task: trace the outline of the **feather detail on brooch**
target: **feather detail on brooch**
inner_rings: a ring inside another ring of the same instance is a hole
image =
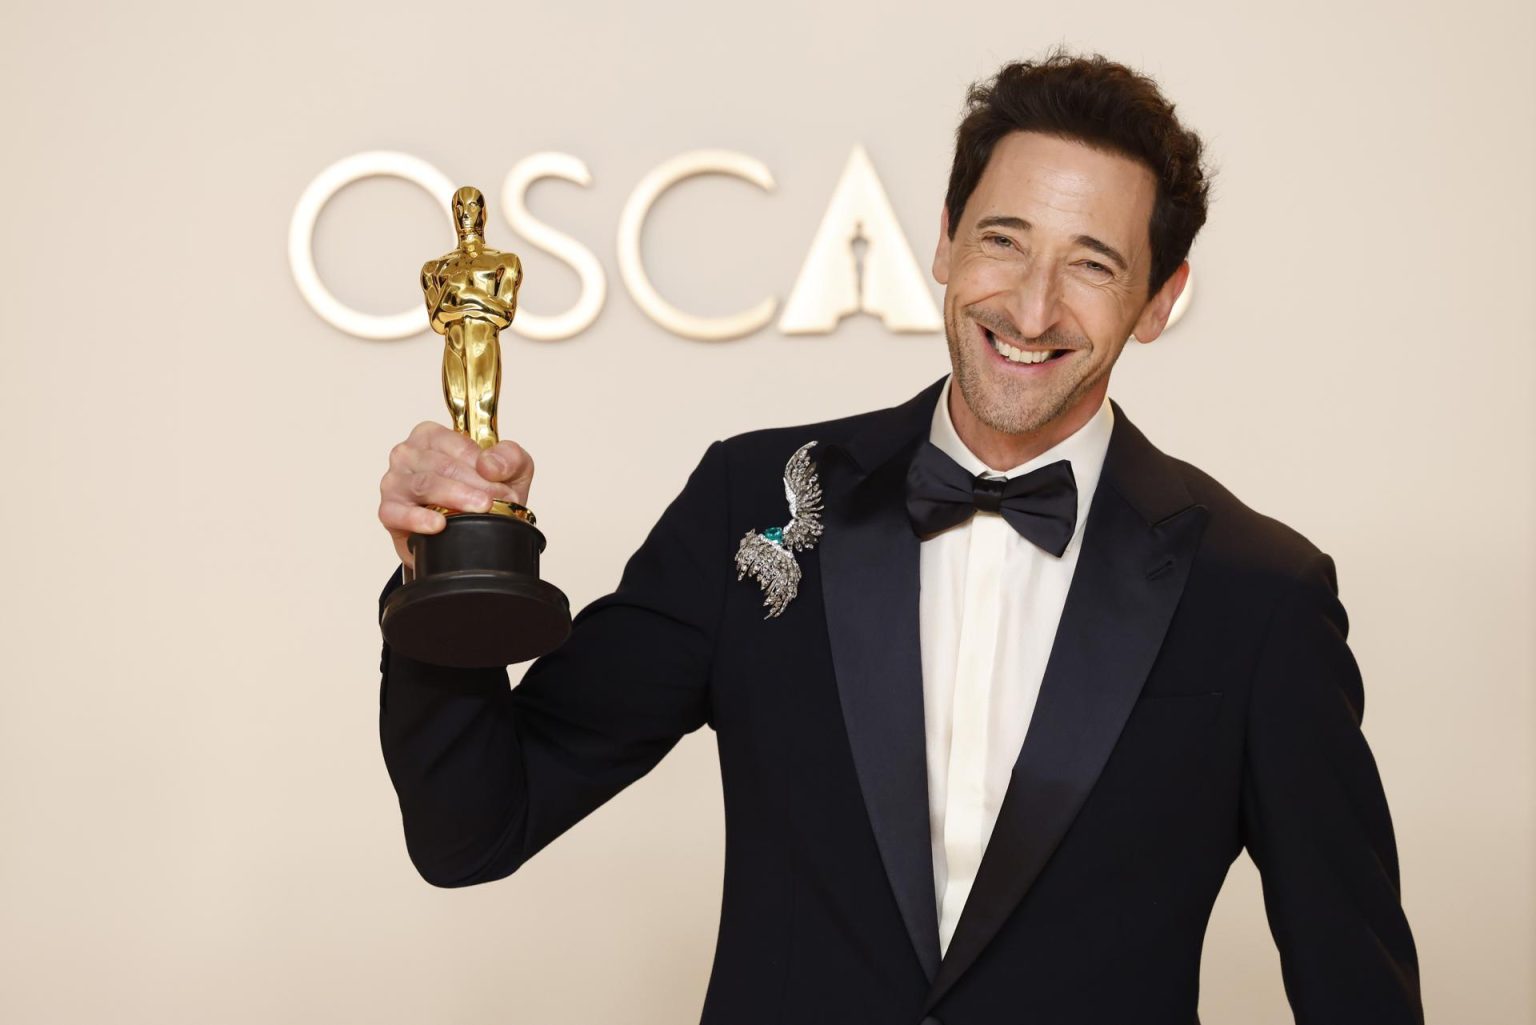
[[[750,574],[764,590],[763,605],[769,609],[765,618],[777,617],[797,594],[801,571],[793,553],[813,548],[823,531],[820,515],[822,508],[822,490],[808,452],[817,442],[813,440],[798,448],[786,464],[783,480],[791,520],[784,526],[748,531],[740,543],[735,558],[739,581]]]

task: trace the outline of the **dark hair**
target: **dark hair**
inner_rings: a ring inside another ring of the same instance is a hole
[[[1137,160],[1148,167],[1157,179],[1157,192],[1149,227],[1152,262],[1148,294],[1160,288],[1184,259],[1206,218],[1211,173],[1201,165],[1202,140],[1180,124],[1170,104],[1152,79],[1100,55],[1076,56],[1056,49],[1040,60],[1008,63],[990,81],[973,83],[966,96],[966,113],[957,130],[955,153],[946,197],[950,238],[998,140],[1015,131],[1034,131],[1076,141]]]

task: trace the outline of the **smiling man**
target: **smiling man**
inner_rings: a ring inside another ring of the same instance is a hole
[[[708,724],[718,737],[726,811],[725,887],[718,944],[702,1021],[724,1025],[1197,1023],[1199,963],[1206,922],[1230,863],[1246,847],[1263,876],[1266,907],[1298,1023],[1421,1023],[1416,948],[1401,908],[1395,841],[1380,778],[1360,728],[1363,693],[1330,558],[1291,529],[1246,507],[1204,472],[1158,451],[1107,396],[1111,370],[1128,340],[1155,341],[1188,277],[1187,252],[1207,213],[1200,144],[1150,80],[1108,60],[1059,54],[1006,67],[967,97],[935,256],[953,372],[900,406],[823,423],[755,432],[715,443],[626,567],[617,589],[582,610],[567,641],[509,690],[504,668],[448,669],[383,651],[380,732],[414,864],[430,883],[455,887],[502,878],[657,763],[684,734]],[[485,451],[440,425],[422,424],[392,453],[379,509],[402,561],[384,597],[410,572],[409,533],[442,529],[441,507],[479,511],[494,498],[526,502],[533,463],[513,441]]]

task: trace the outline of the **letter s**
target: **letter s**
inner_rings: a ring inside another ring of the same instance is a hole
[[[586,329],[596,319],[605,301],[606,279],[601,265],[592,252],[576,240],[534,218],[525,205],[526,192],[532,183],[542,178],[558,178],[586,186],[591,185],[591,176],[584,162],[572,155],[554,152],[540,152],[519,161],[508,173],[502,189],[503,214],[512,229],[530,244],[560,259],[573,269],[581,282],[581,291],[575,304],[563,313],[551,316],[538,316],[520,307],[510,328],[513,332],[534,340],[556,340],[568,338]]]

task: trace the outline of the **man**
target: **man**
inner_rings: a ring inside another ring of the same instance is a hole
[[[381,734],[413,861],[429,882],[452,887],[501,878],[656,763],[682,735],[708,723],[717,733],[726,806],[725,886],[717,954],[702,1016],[705,1023],[1196,1024],[1199,963],[1206,920],[1229,865],[1245,845],[1258,865],[1289,998],[1299,1023],[1421,1023],[1416,952],[1400,903],[1395,841],[1379,777],[1359,727],[1363,696],[1330,559],[1294,531],[1245,507],[1206,474],[1155,449],[1107,394],[1110,371],[1128,338],[1157,339],[1188,276],[1187,253],[1207,211],[1199,144],[1151,81],[1109,61],[1059,55],[1007,67],[968,96],[935,256],[953,373],[894,409],[717,441],[627,565],[617,590],[585,608],[564,647],[536,662],[510,692],[502,669],[448,670],[384,651]],[[405,536],[442,527],[429,505],[482,510],[493,497],[525,501],[533,464],[513,442],[484,452],[443,428],[423,424],[392,455],[379,515],[406,561]]]

